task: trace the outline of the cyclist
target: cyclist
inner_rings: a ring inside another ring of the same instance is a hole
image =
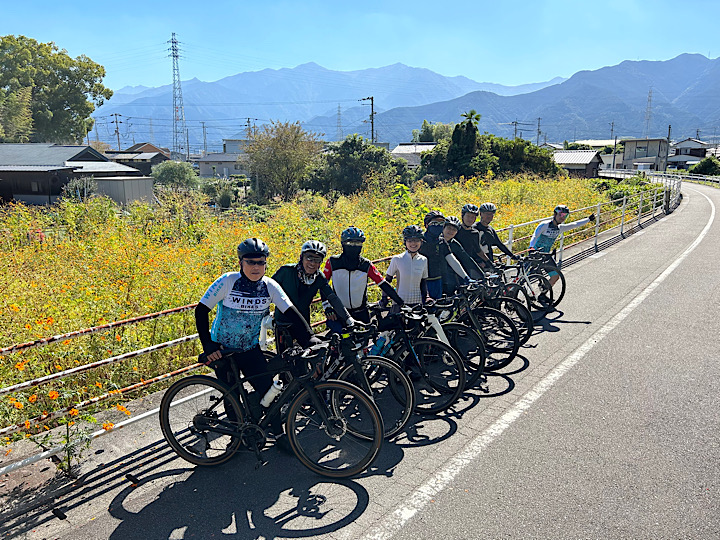
[[[424,240],[422,229],[416,225],[409,225],[402,230],[403,240],[406,249],[404,253],[393,256],[386,273],[385,280],[390,284],[396,275],[398,279],[397,293],[406,304],[413,305],[422,304],[428,296],[427,286],[428,270],[428,259],[419,253]],[[387,303],[387,296],[383,293],[382,305]]]
[[[341,255],[332,256],[327,260],[324,271],[325,278],[332,281],[332,287],[352,318],[366,323],[370,323],[370,315],[367,306],[367,294],[368,278],[375,282],[397,305],[403,305],[403,301],[390,284],[386,281],[372,262],[361,256],[362,247],[366,239],[365,233],[357,227],[351,226],[341,232],[341,241],[342,251]],[[337,319],[337,314],[329,310],[328,315],[328,328],[333,331],[339,332],[343,329]]]
[[[306,347],[318,341],[307,323],[278,284],[265,275],[269,248],[261,239],[249,238],[242,242],[237,249],[241,271],[222,274],[205,292],[195,310],[196,326],[203,349],[207,357],[207,364],[212,365],[218,379],[232,386],[236,382],[229,356],[222,356],[221,349],[225,347],[239,349],[243,352],[233,355],[238,367],[246,377],[254,377],[249,382],[256,392],[253,399],[258,403],[273,383],[273,378],[267,371],[267,363],[259,346],[259,337],[262,318],[268,314],[271,303],[293,323],[290,329],[293,336],[302,346]],[[271,425],[277,437],[283,432],[278,417]],[[209,313],[217,304],[218,308],[211,330],[209,324]],[[229,420],[234,422],[232,408],[225,406]]]
[[[535,230],[530,241],[529,250],[545,254],[545,259],[548,263],[557,267],[557,263],[554,258],[549,254],[558,236],[565,231],[588,224],[595,221],[595,216],[592,212],[587,218],[566,224],[565,221],[570,212],[568,206],[562,204],[555,207],[552,219],[541,222]],[[551,285],[555,284],[560,276],[556,273],[551,271],[549,280]]]
[[[515,260],[519,257],[513,253],[499,238],[496,231],[490,224],[494,218],[497,209],[494,203],[486,202],[479,207],[480,220],[475,225],[476,230],[481,234],[480,247],[491,265],[494,259],[493,247],[497,247],[501,252]]]
[[[428,259],[428,276],[427,284],[429,296],[434,299],[442,298],[443,293],[453,294],[457,282],[454,275],[459,276],[465,283],[469,283],[471,279],[454,253],[464,251],[458,242],[453,240],[460,226],[458,218],[446,218],[439,211],[431,211],[425,217],[424,222],[426,229],[424,236],[425,241],[418,251]],[[451,242],[454,242],[455,249],[451,249]]]
[[[462,246],[465,251],[470,255],[480,268],[487,270],[492,268],[491,260],[481,246],[481,240],[482,232],[473,226],[480,211],[477,205],[471,204],[465,204],[461,210],[461,228],[459,229],[455,238]],[[481,276],[475,275],[474,271],[469,271],[470,276],[478,280]]]
[[[354,322],[320,270],[324,259],[327,253],[327,248],[323,243],[316,240],[308,240],[301,247],[300,261],[296,264],[289,264],[281,266],[272,277],[280,285],[294,305],[307,322],[310,323],[310,307],[313,300],[319,291],[322,300],[332,306],[333,311],[339,314],[346,326],[352,326]],[[276,313],[276,322],[285,323],[292,322],[285,313]],[[280,344],[284,350],[288,344]]]

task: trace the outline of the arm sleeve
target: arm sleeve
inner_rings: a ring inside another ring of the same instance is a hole
[[[331,263],[329,258],[326,262],[325,267],[323,271],[323,274],[326,280],[330,280],[332,276],[332,268]]]
[[[201,302],[195,307],[195,320],[198,334],[204,350],[208,348],[206,347],[212,342],[209,324],[209,317],[210,309]]]
[[[509,256],[513,256],[513,254],[511,250],[500,240],[497,234],[498,233],[494,231],[493,238],[495,246],[506,255]]]
[[[562,232],[581,226],[588,224],[590,222],[589,218],[585,218],[574,222],[559,225],[559,229],[561,233]]]
[[[425,300],[428,296],[427,283],[426,278],[422,278],[420,282],[421,299],[421,303],[425,304]]]
[[[547,227],[547,222],[541,222],[536,228],[529,243],[529,247],[534,249],[542,233]]]
[[[340,318],[346,321],[350,316],[342,302],[326,282],[320,287],[321,298],[323,298],[323,308],[331,307]]]
[[[455,272],[457,274],[464,279],[468,278],[467,274],[458,260],[451,252],[450,254],[446,255],[445,258],[449,265]]]
[[[371,262],[368,271],[368,276],[375,284],[379,285],[384,282],[384,278],[377,268]]]
[[[306,320],[292,304],[283,312],[291,324],[289,330],[293,338],[304,347],[308,347],[310,343],[310,339],[314,334],[311,328]]]
[[[380,289],[388,296],[398,305],[403,305],[404,301],[400,297],[392,286],[383,279],[379,284]]]
[[[466,273],[470,270],[473,270],[482,275],[482,271],[475,261],[472,259],[458,242],[454,241],[450,243],[451,248],[451,252],[462,266]]]

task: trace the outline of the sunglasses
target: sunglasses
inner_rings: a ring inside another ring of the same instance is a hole
[[[567,212],[559,212],[557,213],[558,217],[566,217],[570,214]]]
[[[353,246],[363,246],[363,242],[362,241],[352,240],[351,241],[347,241],[343,243],[344,245]]]
[[[243,259],[244,262],[251,266],[265,266],[267,263],[267,261],[263,260]]]
[[[314,264],[318,264],[322,263],[323,259],[322,257],[305,256],[305,260],[310,263]]]

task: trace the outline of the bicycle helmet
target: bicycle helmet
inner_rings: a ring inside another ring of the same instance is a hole
[[[323,243],[316,240],[309,240],[304,243],[301,248],[301,255],[307,252],[315,253],[325,258],[327,254],[327,248]]]
[[[556,206],[554,210],[554,214],[563,213],[569,214],[570,210],[568,206],[563,204]]]
[[[479,210],[478,206],[477,206],[473,204],[466,204],[462,207],[461,214],[462,218],[467,213],[471,213],[476,215],[477,216],[478,215],[480,210]]]
[[[496,205],[492,203],[488,202],[481,204],[479,208],[479,212],[493,212],[493,213],[497,211]]]
[[[445,219],[445,216],[440,212],[436,210],[431,210],[433,211],[428,212],[425,217],[424,220],[424,226],[427,227],[429,223],[435,219],[440,218]]]
[[[460,222],[459,218],[458,218],[454,216],[450,216],[446,218],[444,226],[450,225],[453,226],[457,229],[460,230],[461,226],[461,222]]]
[[[341,233],[341,244],[350,241],[357,241],[364,242],[366,238],[364,232],[360,229],[354,226],[350,226]]]
[[[422,230],[419,226],[415,225],[409,225],[403,229],[403,241],[410,239],[424,239],[424,234]]]
[[[257,238],[249,238],[239,244],[237,250],[239,259],[249,256],[262,256],[269,257],[270,253],[269,248],[265,242]]]

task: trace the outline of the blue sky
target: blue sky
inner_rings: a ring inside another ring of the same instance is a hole
[[[106,85],[115,90],[127,85],[157,86],[173,82],[167,42],[175,31],[183,52],[180,69],[182,79],[198,78],[208,82],[241,72],[294,66],[311,61],[333,70],[353,70],[383,66],[399,62],[416,67],[424,67],[447,76],[462,75],[478,81],[511,85],[548,80],[556,76],[568,77],[577,71],[617,64],[624,60],[665,60],[686,52],[720,57],[716,36],[720,2],[713,0],[666,1],[606,0],[599,2],[548,0],[473,1],[345,2],[317,0],[298,2],[265,0],[140,2],[133,0],[117,3],[29,0],[4,4],[0,16],[0,35],[22,34],[44,42],[53,41],[74,56],[84,54],[107,67]]]

